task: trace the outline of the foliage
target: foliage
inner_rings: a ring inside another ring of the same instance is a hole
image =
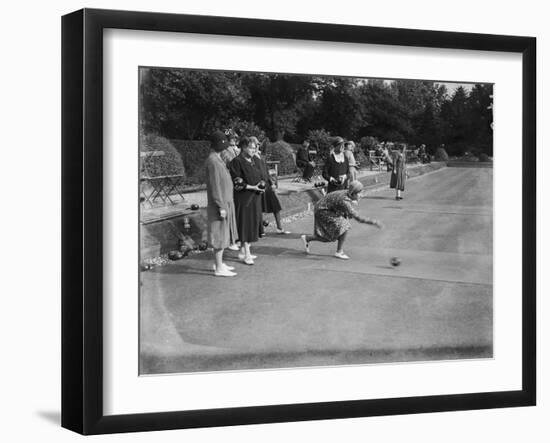
[[[489,156],[485,153],[481,153],[479,156],[479,161],[482,162],[489,162],[490,160]]]
[[[369,136],[365,136],[360,139],[360,143],[359,143],[361,150],[365,152],[366,153],[370,151],[375,149],[379,143],[378,139],[375,137]]]
[[[438,161],[448,161],[449,159],[449,157],[444,147],[438,147],[435,153],[435,160]]]
[[[286,175],[291,174],[296,171],[295,156],[292,147],[287,143],[282,140],[267,144],[266,153],[270,160],[276,161],[280,162],[278,167],[280,175]]]
[[[186,182],[189,184],[201,184],[205,183],[205,174],[204,163],[210,152],[210,141],[173,140],[171,140],[172,143],[179,154],[187,172]]]
[[[172,144],[166,138],[151,134],[141,137],[140,152],[162,151],[163,155],[153,155],[142,158],[141,164],[142,174],[152,177],[170,175],[185,175],[185,171],[181,156]]]
[[[188,139],[206,138],[216,129],[221,127],[222,122],[228,121],[235,113],[240,113],[247,108],[248,90],[242,86],[242,73],[197,71],[159,68],[143,68],[140,76],[142,128],[145,132],[158,132],[169,138]]]
[[[322,158],[326,158],[330,149],[333,138],[329,132],[323,129],[317,130],[310,130],[307,135],[307,139],[311,141],[310,149],[317,150],[318,155]]]
[[[361,149],[357,149],[354,153],[355,160],[359,163],[360,167],[366,167],[369,163],[369,161],[367,156]]]
[[[296,128],[304,107],[313,100],[313,92],[314,88],[311,77],[286,74],[247,74],[245,82],[250,94],[249,108],[253,111],[253,120],[263,127],[271,138],[277,141],[296,133]]]
[[[426,144],[429,153],[444,143],[449,154],[461,156],[467,151],[492,155],[493,146],[492,121],[492,84],[479,84],[448,91],[445,85],[429,81],[365,79],[346,77],[240,72],[196,71],[187,69],[141,68],[140,73],[140,132],[155,133],[170,139],[187,140],[207,140],[213,131],[230,129],[241,135],[254,135],[261,141],[268,139],[299,143],[309,135],[322,156],[327,156],[330,144],[330,134],[361,141],[361,148],[372,150],[378,141],[393,141],[415,145]]]
[[[244,121],[237,117],[233,117],[228,123],[223,126],[226,128],[226,133],[228,131],[239,136],[255,136],[261,143],[266,137],[265,131],[252,121]]]

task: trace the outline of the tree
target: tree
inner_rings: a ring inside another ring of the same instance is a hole
[[[211,132],[233,116],[246,114],[248,93],[242,84],[241,73],[197,71],[155,68],[150,68],[141,76],[141,95],[142,131],[146,133],[157,133],[169,138],[193,139],[198,138],[207,138]]]
[[[361,93],[363,97],[367,124],[362,129],[360,136],[369,135],[376,137],[381,140],[406,141],[412,133],[412,128],[408,111],[398,100],[398,95],[392,87],[387,85],[381,80],[369,81],[361,87]]]
[[[470,136],[471,142],[479,154],[484,153],[492,156],[493,150],[493,137],[492,130],[490,125],[493,120],[492,111],[492,97],[493,89],[492,85],[476,84],[472,89],[468,98],[468,105],[470,117]]]
[[[296,136],[297,123],[302,118],[302,112],[313,99],[313,93],[315,89],[310,76],[306,76],[283,74],[248,74],[244,78],[249,94],[248,106],[252,113],[253,120],[267,131],[270,138],[277,140],[283,139],[286,135]]]

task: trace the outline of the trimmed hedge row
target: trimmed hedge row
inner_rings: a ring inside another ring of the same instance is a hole
[[[156,177],[161,176],[185,174],[184,164],[178,152],[169,140],[160,136],[150,134],[142,137],[140,145],[140,152],[162,151],[164,155],[146,157],[142,157],[141,162],[141,173],[147,176]]]
[[[204,164],[210,152],[210,142],[201,140],[197,141],[193,140],[170,140],[179,154],[187,172],[186,184],[205,184],[205,173]]]
[[[269,159],[275,161],[280,161],[278,168],[280,175],[288,175],[293,173],[297,170],[296,165],[296,160],[294,151],[291,145],[281,140],[273,143],[269,143],[266,149],[266,153]]]
[[[186,172],[186,184],[205,184],[205,176],[204,163],[208,156],[210,151],[210,142],[201,140],[182,140],[172,139],[170,142],[181,159]],[[296,167],[295,160],[296,156],[295,152],[302,145],[291,145],[283,141],[272,142],[267,144],[265,151],[270,160],[279,161],[279,175],[288,175],[296,172]]]

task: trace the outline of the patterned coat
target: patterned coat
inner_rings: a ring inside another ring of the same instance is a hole
[[[352,200],[348,195],[348,190],[340,190],[329,193],[317,202],[314,209],[314,235],[320,240],[326,242],[331,242],[335,241],[343,234],[348,231],[351,227],[350,219],[352,218],[362,223],[368,223],[372,224],[372,220],[360,216],[353,206]]]
[[[215,249],[224,249],[236,241],[237,236],[237,232],[234,201],[233,200],[233,185],[231,177],[225,164],[218,153],[211,152],[205,163],[206,175],[207,194],[208,242]],[[220,209],[226,210],[227,216],[224,220],[220,216]]]

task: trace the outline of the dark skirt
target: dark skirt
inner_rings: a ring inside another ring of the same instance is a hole
[[[249,243],[258,241],[262,218],[261,195],[253,191],[235,191],[234,194],[235,208],[238,238],[242,242],[247,242]]]
[[[397,170],[394,174],[393,170],[391,175],[390,182],[390,188],[395,189],[397,189],[401,191],[404,191],[405,187],[405,170],[403,169],[397,169]]]
[[[268,187],[263,195],[262,202],[262,213],[275,213],[280,212],[282,208],[278,198],[276,194],[272,189]]]
[[[347,180],[346,180],[340,185],[336,185],[332,183],[328,183],[327,188],[327,193],[330,193],[335,191],[347,189]]]

